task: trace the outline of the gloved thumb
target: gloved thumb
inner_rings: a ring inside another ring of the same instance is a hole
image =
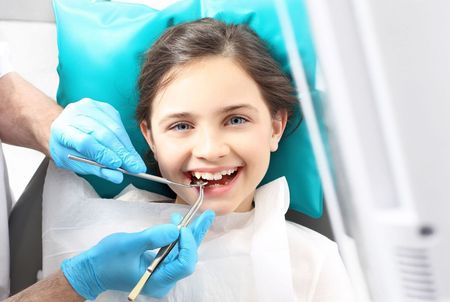
[[[147,229],[141,232],[137,233],[135,238],[133,240],[134,246],[141,252],[148,250],[156,249],[168,245],[173,242],[178,238],[179,234],[179,230],[176,225],[170,224],[166,224],[164,225],[160,225],[153,227]]]
[[[212,210],[208,209],[198,217],[194,221],[190,223],[188,227],[191,231],[198,246],[200,245],[205,236],[209,229],[212,224],[215,217],[215,213]],[[171,216],[171,220],[173,224],[179,224],[182,218],[177,212]]]

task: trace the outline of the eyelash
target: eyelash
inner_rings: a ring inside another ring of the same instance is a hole
[[[186,131],[193,128],[193,127],[186,122],[179,122],[169,127],[170,130],[181,131]],[[231,124],[233,125],[240,125],[248,122],[249,121],[248,119],[241,116],[232,116],[226,120],[228,120],[228,122],[227,123],[234,119],[239,119],[244,122],[241,123],[235,124]],[[177,129],[177,127],[181,125],[186,126],[186,125],[190,127],[189,129],[183,129],[185,130]]]
[[[244,121],[245,124],[249,120],[241,116],[233,116],[229,118],[228,121],[230,121],[234,119],[239,119],[243,121]],[[244,123],[242,123],[237,123],[239,124],[233,124],[235,125],[239,125]]]
[[[179,126],[182,125],[186,125],[192,128],[193,127],[188,124],[189,123],[183,122],[179,122],[175,124],[168,129],[172,130],[181,131],[185,131],[188,129],[182,130],[178,130],[176,129],[178,125]]]

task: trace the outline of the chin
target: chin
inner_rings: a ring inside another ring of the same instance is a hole
[[[214,202],[208,203],[210,202],[205,202],[201,207],[200,209],[202,212],[207,210],[209,209],[215,212],[216,215],[219,216],[225,215],[231,213],[235,211],[235,209],[234,207],[230,207],[223,204],[214,203]]]

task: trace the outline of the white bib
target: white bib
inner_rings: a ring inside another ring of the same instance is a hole
[[[195,272],[190,276],[178,282],[172,291],[162,301],[140,296],[140,301],[209,302],[292,302],[353,302],[353,291],[335,243],[320,234],[302,226],[284,221],[289,202],[289,191],[285,178],[280,178],[257,189],[254,200],[256,205],[252,211],[244,213],[234,213],[217,217],[199,249],[199,259]],[[64,259],[75,255],[93,246],[104,237],[115,232],[135,232],[154,225],[168,223],[172,213],[177,212],[183,215],[188,210],[188,206],[169,203],[149,202],[167,200],[166,197],[140,190],[130,186],[114,199],[101,199],[86,181],[70,172],[59,170],[50,164],[45,183],[43,199],[43,268],[45,277],[57,270]],[[99,296],[95,301],[127,301],[128,293],[112,291],[107,291]]]

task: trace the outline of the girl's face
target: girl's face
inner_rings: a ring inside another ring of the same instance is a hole
[[[141,129],[158,162],[162,176],[174,181],[188,184],[199,179],[209,182],[205,189],[205,200],[201,209],[212,209],[219,215],[237,211],[247,211],[251,209],[255,190],[267,171],[271,152],[276,150],[287,121],[287,114],[280,112],[273,119],[262,97],[255,81],[237,64],[231,58],[219,57],[207,57],[177,69],[171,82],[158,92],[153,102],[150,129],[144,120],[141,124]],[[198,189],[181,188],[177,186],[170,187],[177,194],[176,203],[192,204],[198,196]]]

